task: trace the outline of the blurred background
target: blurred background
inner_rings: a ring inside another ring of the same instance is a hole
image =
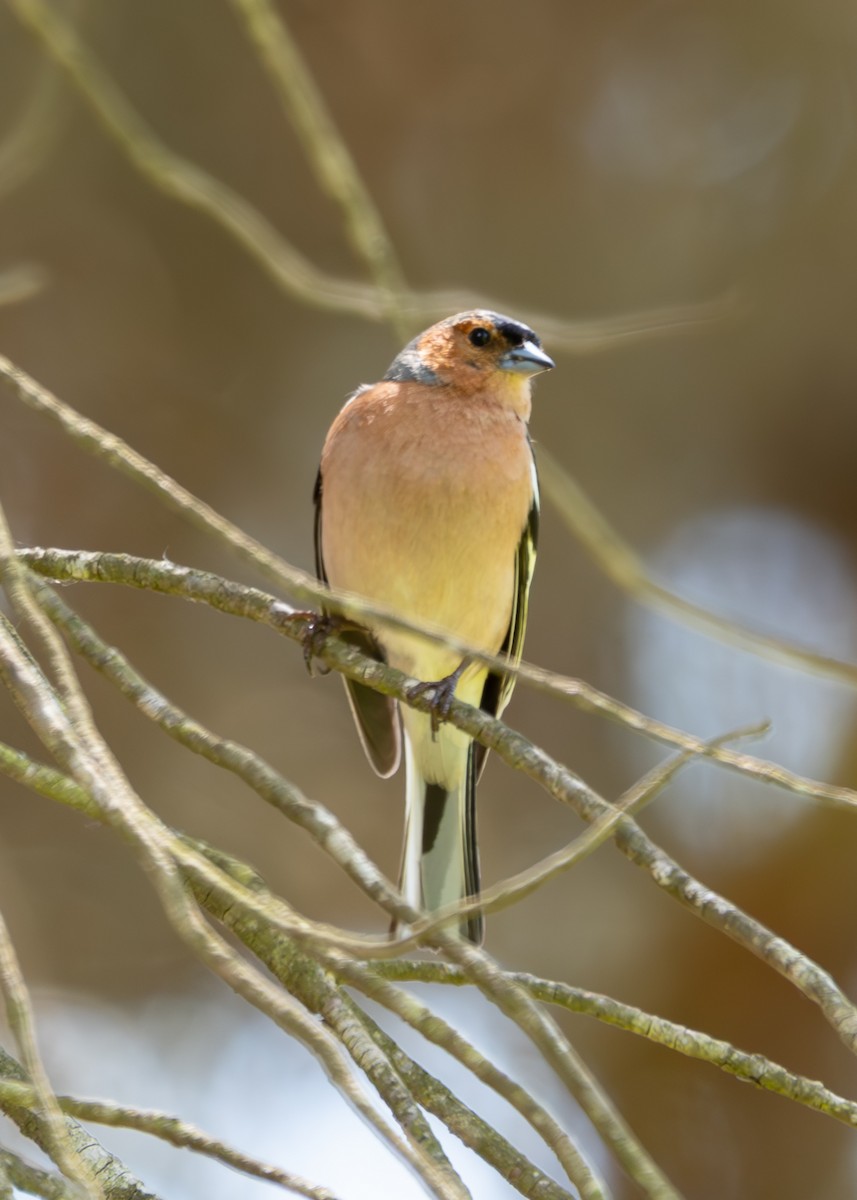
[[[690,599],[828,654],[857,659],[857,138],[857,16],[843,0],[743,4],[712,0],[552,0],[394,4],[377,0],[288,1],[280,5],[384,218],[413,288],[465,288],[523,318],[542,311],[568,323],[723,300],[721,320],[575,354],[556,350],[557,370],[537,382],[532,429],[652,569]],[[389,328],[296,303],[212,221],[158,193],[137,174],[72,90],[63,88],[33,159],[0,177],[0,277],[19,281],[21,297],[0,307],[0,350],[79,410],[106,426],[295,565],[312,566],[312,488],[323,435],[350,390],[381,375],[399,347]],[[108,833],[0,779],[0,902],[38,1001],[47,1056],[57,1087],[169,1108],[354,1198],[422,1194],[399,1165],[370,1165],[369,1139],[305,1054],[286,1046],[186,957],[135,862]],[[570,874],[489,923],[488,947],[504,964],[607,993],[776,1060],[853,1096],[856,1065],[820,1014],[772,971],[673,903],[608,845]],[[775,732],[755,750],[808,774],[857,787],[855,694],[720,645],[639,608],[605,578],[546,503],[526,656],[706,737],[767,717]],[[402,823],[403,780],[378,781],[364,761],[338,680],[307,678],[299,648],[259,628],[165,598],[92,586],[63,592],[170,697],[219,733],[247,743],[338,816],[389,874],[396,874]],[[91,1],[78,9],[85,38],[163,141],[243,195],[324,273],[365,279],[232,7],[210,0]],[[857,1143],[848,1128],[581,1016],[561,1023],[658,1162],[687,1197],[847,1197],[857,1191]],[[794,943],[857,995],[856,817],[696,765],[643,816],[645,830],[694,874]],[[167,821],[254,863],[274,889],[312,917],[378,932],[385,921],[301,834],[229,779],[170,744],[82,668],[99,723],[144,799]],[[1,495],[18,542],[161,556],[258,583],[247,570],[105,466],[89,459],[0,388]],[[664,754],[635,735],[519,685],[507,719],[613,799]],[[559,847],[580,829],[577,820],[522,777],[491,761],[479,794],[484,880],[494,882]],[[620,1200],[636,1196],[523,1041],[469,996],[425,992],[510,1071],[519,1072],[596,1155]],[[11,137],[27,114],[44,62],[35,39],[0,5],[0,139]],[[218,1170],[216,1185],[174,1152],[146,1160],[140,1140],[103,1138],[169,1196],[259,1197],[269,1190]],[[38,753],[6,695],[0,698],[0,739]],[[465,1155],[461,1169],[477,1196],[513,1195]],[[331,1128],[340,1147],[359,1137],[362,1168],[330,1162]],[[518,1125],[509,1136],[537,1155]]]

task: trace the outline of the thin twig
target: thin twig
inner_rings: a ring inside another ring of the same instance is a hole
[[[541,481],[568,528],[589,552],[607,576],[619,587],[640,603],[712,638],[737,647],[768,661],[800,670],[812,675],[857,688],[857,664],[819,653],[790,641],[751,630],[679,595],[652,576],[639,556],[607,521],[567,471],[542,445],[537,450]]]
[[[760,957],[817,1003],[847,1046],[857,1053],[857,1010],[826,972],[784,940],[695,879],[652,842],[632,819],[624,815],[616,827],[615,838],[620,851],[647,871],[655,882],[683,905]],[[66,577],[120,580],[133,586],[148,586],[208,602],[222,611],[261,620],[273,609],[271,596],[184,568],[121,556],[73,554],[62,560],[82,567]],[[448,717],[460,728],[496,752],[509,765],[526,773],[562,803],[570,805],[588,824],[610,814],[613,808],[581,779],[503,723],[455,699]],[[430,698],[412,695],[412,681],[386,665],[367,659],[332,636],[318,646],[319,655],[326,663],[360,682],[429,712]],[[718,761],[745,761],[738,769],[771,782],[767,764],[720,749],[710,753]],[[800,779],[795,790],[828,798],[854,798],[847,789],[835,789],[843,796],[831,797],[831,789]],[[25,553],[22,559],[37,569],[40,555]],[[280,631],[297,637],[297,631],[285,624]],[[706,743],[692,739],[704,755]],[[62,576],[55,561],[50,574]],[[785,777],[776,782],[790,786]],[[737,760],[723,759],[728,754]]]
[[[92,1134],[71,1117],[63,1116],[63,1120],[67,1136],[76,1152],[99,1181],[106,1195],[112,1200],[159,1200],[117,1158],[103,1147]],[[16,1124],[23,1135],[47,1152],[50,1138],[44,1117],[34,1105],[23,1107],[8,1099],[0,1086],[0,1108],[10,1120]],[[0,1047],[0,1079],[23,1084],[32,1089],[20,1064]],[[43,1193],[49,1196],[55,1195],[63,1200],[77,1200],[81,1192],[73,1184],[60,1181],[56,1187],[57,1176],[45,1175],[42,1182],[48,1182],[56,1190]],[[28,1190],[25,1184],[17,1179],[14,1167],[7,1163],[10,1173],[24,1190]]]
[[[636,815],[653,801],[669,784],[680,770],[694,760],[695,756],[688,752],[683,752],[654,767],[631,787],[582,833],[561,849],[552,853],[516,875],[507,877],[473,897],[441,909],[416,926],[411,937],[398,943],[399,954],[408,949],[408,943],[422,939],[426,933],[476,912],[487,915],[501,911],[519,902],[581,862],[612,837],[622,817]],[[711,749],[740,738],[757,737],[768,731],[767,722],[750,727],[744,727],[713,739],[706,743]]]
[[[315,960],[326,961],[330,970],[399,1014],[458,1059],[523,1113],[561,1160],[567,1157],[571,1168],[576,1164],[571,1149],[563,1149],[568,1136],[533,1099],[480,1055],[458,1033],[428,1011],[422,1021],[419,1005],[403,995],[393,996],[388,984],[361,965],[349,964],[342,955],[328,954],[316,943],[306,946],[313,959],[302,953],[296,965],[296,950],[287,951],[279,923],[269,921],[268,906],[260,900],[267,888],[250,867],[210,847],[204,847],[207,858],[229,874],[239,890],[226,890],[221,879],[199,874],[195,856],[182,862],[189,882],[211,914],[226,922],[258,957],[313,1010],[321,1012],[330,987]],[[42,795],[65,804],[95,820],[104,821],[103,813],[77,784],[53,768],[35,763],[22,753],[0,743],[0,771]],[[254,908],[247,898],[248,888],[261,902]],[[491,1146],[486,1144],[480,1152],[491,1162]],[[297,930],[288,930],[289,935],[297,936]],[[202,846],[186,839],[188,845]]]
[[[64,70],[105,130],[117,143],[132,165],[157,189],[211,218],[241,244],[282,290],[309,306],[384,323],[389,317],[389,294],[374,286],[334,278],[317,269],[242,196],[169,149],[148,126],[68,22],[46,0],[6,0],[10,7]],[[578,354],[601,351],[622,340],[642,339],[708,325],[735,313],[739,307],[733,292],[712,301],[602,319],[572,321],[525,311],[518,313],[555,344]],[[478,307],[505,309],[506,303],[466,291],[416,292],[404,289],[400,294],[401,309],[417,325],[442,318],[457,310]]]
[[[537,1000],[564,1008],[571,1012],[587,1015],[687,1056],[710,1064],[733,1076],[831,1117],[853,1128],[857,1128],[857,1102],[838,1095],[819,1082],[793,1072],[762,1055],[743,1052],[727,1042],[600,994],[519,972],[512,972],[512,977]],[[368,964],[377,975],[394,982],[415,982],[457,986],[467,986],[470,981],[462,971],[445,963],[401,959],[389,962]]]
[[[554,1025],[515,985],[509,985],[502,974],[485,954],[461,946],[456,938],[440,930],[432,941],[473,976],[474,982],[531,1037],[547,1056],[631,1175],[651,1197],[676,1197],[675,1192],[618,1115],[604,1093],[600,1090]],[[249,986],[245,976],[236,967],[224,962],[225,954],[221,949],[215,958],[209,941],[203,941],[188,910],[176,912],[167,910],[180,931],[204,960],[215,966],[243,996],[282,1021],[281,1009],[268,996],[266,1005],[260,1002],[261,985]],[[583,1181],[582,1194],[592,1200],[606,1195],[605,1190],[591,1175]],[[161,860],[167,852],[158,840],[156,886],[164,869]],[[307,1032],[293,1015],[290,1028],[307,1041]],[[445,1189],[453,1186],[448,1177],[440,1176],[433,1179],[433,1186]],[[149,830],[145,846],[147,850],[154,836]],[[108,809],[106,816],[116,824],[116,817]],[[317,1040],[308,1039],[318,1053]],[[23,688],[23,682],[18,678],[16,687]],[[178,902],[170,896],[171,907]]]
[[[45,1200],[74,1200],[75,1194],[70,1186],[58,1175],[43,1170],[27,1162],[22,1157],[0,1147],[0,1200],[14,1200],[17,1193],[13,1192],[13,1185],[25,1193],[41,1197]],[[115,1200],[120,1200],[120,1192],[114,1192]],[[133,1200],[144,1200],[141,1194]]]
[[[18,550],[19,558],[36,573],[58,581],[106,582],[181,596],[188,600],[205,603],[222,612],[259,622],[302,643],[310,614],[295,611],[265,592],[208,573],[169,563],[122,554],[37,548]],[[744,775],[806,797],[851,809],[857,807],[857,791],[797,774],[773,762],[725,748],[652,719],[577,680],[522,663],[519,677],[588,711],[600,712],[626,727],[685,752],[714,761]],[[367,660],[358,655],[351,657],[333,633],[326,641],[318,640],[320,660],[329,652],[335,655],[329,664],[346,671],[359,663],[367,686],[398,696],[397,673],[370,669]],[[510,760],[506,745],[507,762],[540,779],[538,763],[547,756],[525,739],[521,739],[522,758]],[[484,736],[492,729],[500,740],[506,727],[486,716],[480,730]],[[506,669],[505,658],[477,653],[473,654],[498,670]],[[566,787],[576,778],[570,770],[565,773]],[[473,715],[475,710],[462,706],[458,711]],[[464,646],[457,639],[448,638],[449,644]],[[421,706],[430,711],[430,697]],[[485,741],[492,749],[495,742]]]
[[[325,954],[317,944],[305,944],[313,958],[295,950],[287,951],[280,924],[269,920],[268,906],[261,897],[271,895],[250,867],[208,846],[203,850],[211,863],[228,872],[237,888],[225,889],[222,878],[199,874],[197,856],[190,856],[181,864],[200,901],[216,917],[226,922],[258,957],[312,1010],[321,1012],[332,987],[315,960],[320,958],[336,974],[348,975],[349,982],[398,1012],[397,1004],[390,1001],[389,985],[359,966],[347,969],[344,957]],[[558,1125],[555,1130],[539,1105],[520,1087],[516,1098],[506,1092],[517,1087],[480,1056],[454,1029],[446,1037],[444,1023],[428,1013],[424,1032],[519,1108],[562,1160],[566,1155],[561,1146],[568,1137]],[[22,753],[0,743],[0,771],[42,795],[65,804],[95,820],[104,821],[104,814],[78,785],[53,768],[35,763]],[[460,1128],[455,1113],[438,1114],[449,1123],[451,1130],[467,1140],[468,1118]],[[479,1153],[493,1164],[496,1147],[493,1140],[480,1139]],[[403,1012],[416,1028],[422,1028],[414,1007],[402,996]],[[530,1167],[521,1159],[516,1169],[516,1179],[525,1180],[530,1177]],[[432,1080],[431,1089],[436,1099],[441,1085]],[[260,900],[255,907],[248,898],[248,889]],[[202,846],[185,839],[188,846]],[[287,932],[297,937],[296,929]],[[422,1086],[429,1087],[427,1076]],[[375,977],[377,989],[370,983]]]
[[[45,163],[58,135],[65,113],[65,108],[60,102],[64,86],[60,72],[53,62],[43,56],[37,65],[34,82],[23,109],[0,144],[0,197],[5,197],[26,183]]]
[[[435,939],[447,938],[444,947],[448,958],[459,965],[486,998],[522,1030],[569,1090],[624,1170],[650,1200],[680,1200],[681,1194],[654,1161],[623,1118],[610,1097],[584,1063],[553,1019],[481,949],[440,932]],[[583,1199],[600,1194],[597,1190],[580,1190]]]
[[[313,1200],[338,1200],[327,1188],[318,1187],[291,1173],[247,1155],[178,1118],[157,1110],[144,1110],[98,1101],[63,1095],[56,1097],[62,1112],[80,1121],[116,1128],[125,1128],[148,1134],[176,1147],[188,1149],[218,1161],[246,1175],[264,1180]],[[0,1106],[32,1107],[35,1097],[34,1089],[26,1083],[0,1078]]]
[[[420,1104],[442,1121],[450,1131],[487,1162],[522,1195],[537,1200],[571,1200],[570,1194],[518,1151],[501,1135],[458,1099],[451,1091],[412,1060],[365,1012],[357,1009],[370,1035],[385,1052]]]
[[[595,712],[663,742],[695,754],[706,754],[704,741],[648,717],[580,680],[566,678],[524,662],[513,664],[503,656],[486,655],[445,631],[405,621],[396,613],[353,594],[325,588],[318,580],[283,560],[197,498],[120,439],[78,413],[1,355],[0,378],[10,383],[23,403],[55,421],[75,442],[157,495],[166,505],[228,545],[270,579],[281,585],[301,603],[370,615],[395,627],[446,643],[460,652],[499,670],[516,673],[521,680],[547,693],[560,696],[586,711]],[[803,795],[848,805],[857,804],[857,794],[853,790],[814,782],[776,764],[755,759],[731,750],[714,748],[709,753],[716,761]],[[842,681],[857,686],[857,667],[839,662]],[[73,557],[78,565],[89,561],[84,553]],[[29,565],[39,570],[39,560],[33,558]],[[796,666],[802,653],[794,648]],[[111,556],[110,561],[120,562],[123,556]]]
[[[78,692],[74,725],[32,662],[20,650],[5,621],[0,621],[0,673],[34,730],[58,762],[96,800],[105,818],[135,849],[145,866],[170,922],[196,955],[248,1002],[265,1012],[273,1021],[312,1050],[334,1084],[376,1133],[409,1164],[437,1197],[463,1197],[459,1181],[440,1168],[419,1146],[401,1139],[380,1116],[351,1077],[334,1037],[307,1017],[303,1009],[237,955],[225,940],[215,934],[188,896],[171,851],[170,838],[134,792],[88,715],[88,707],[75,681]],[[0,519],[0,555],[5,571],[21,571],[4,519]],[[66,653],[57,633],[50,629],[49,639],[56,639],[51,651],[56,662]],[[26,607],[37,608],[28,595],[25,581],[19,580],[19,598]],[[75,680],[70,663],[66,664],[67,679]]]
[[[857,1051],[857,1011],[829,974],[784,940],[695,879],[652,842],[632,819],[624,815],[616,826],[615,839],[621,852],[648,872],[655,882],[683,905],[760,957],[816,1003],[850,1050]],[[74,554],[63,560],[77,565],[66,577],[119,580],[134,586],[149,586],[207,602],[222,610],[261,621],[272,609],[272,598],[253,589],[240,587],[202,573],[122,556]],[[521,770],[590,823],[612,812],[611,806],[580,779],[518,733],[488,715],[455,700],[448,716],[456,725],[500,755],[512,767]],[[318,648],[319,655],[327,664],[357,680],[425,711],[429,711],[430,698],[412,695],[412,681],[385,665],[365,658],[330,635]],[[775,777],[766,764],[722,750],[710,752],[712,757],[735,766],[753,776],[770,781]],[[830,789],[799,778],[794,789],[804,794],[855,801],[849,789]],[[25,553],[22,559],[38,570],[39,553]],[[298,636],[294,629],[280,623],[282,633]],[[786,772],[775,781],[790,787]],[[49,574],[62,575],[56,560]],[[702,754],[706,743],[692,739]]]
[[[284,109],[299,136],[308,160],[321,187],[340,207],[347,236],[358,255],[365,263],[385,303],[385,319],[401,338],[407,338],[411,332],[401,298],[406,289],[405,281],[394,247],[371,195],[363,182],[349,149],[337,130],[332,114],[282,16],[268,0],[230,0],[242,19],[276,88]]]
[[[45,1149],[64,1176],[76,1186],[77,1194],[101,1200],[104,1196],[101,1186],[89,1166],[81,1157],[70,1139],[63,1116],[39,1053],[35,1031],[35,1022],[29,995],[5,921],[0,913],[0,991],[3,997],[7,1021],[16,1041],[23,1065],[32,1083],[34,1107],[43,1121]]]
[[[591,1171],[560,1122],[522,1086],[510,1078],[443,1019],[413,997],[379,977],[369,964],[355,964],[344,956],[326,955],[328,967],[339,979],[395,1014],[432,1043],[442,1048],[470,1071],[474,1076],[500,1096],[524,1118],[556,1156],[570,1179],[580,1187],[605,1187],[602,1181],[589,1182],[586,1178]]]
[[[299,788],[248,747],[221,737],[187,714],[142,676],[119,650],[106,644],[92,627],[43,581],[33,578],[33,589],[42,608],[63,632],[71,647],[133,703],[139,712],[177,742],[219,768],[229,770],[268,803],[309,834],[325,853],[373,900],[381,904],[389,915],[404,922],[413,911],[402,901],[399,893],[329,809],[304,795]]]
[[[332,982],[334,976],[369,995],[411,1023],[431,1041],[441,1046],[517,1109],[553,1150],[571,1180],[587,1200],[607,1200],[607,1188],[582,1157],[568,1135],[542,1106],[477,1052],[459,1033],[433,1014],[424,1013],[420,1004],[371,974],[371,970],[352,964],[346,956],[315,943],[298,947],[252,919],[241,906],[226,902],[216,892],[206,896],[206,904],[290,990],[295,990],[309,1010],[325,1015],[333,995]],[[446,955],[454,955],[457,940],[440,930],[432,944]],[[239,879],[244,875],[244,865],[217,853],[216,862]],[[258,880],[252,885],[257,892],[267,892],[264,883]],[[479,956],[489,962],[488,956],[479,950]]]

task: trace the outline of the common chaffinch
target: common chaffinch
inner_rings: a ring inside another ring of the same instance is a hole
[[[539,503],[534,457],[527,430],[533,376],[554,366],[534,332],[522,323],[488,310],[473,310],[444,319],[415,338],[396,357],[380,383],[358,387],[332,424],[323,448],[315,492],[317,572],[321,580],[387,606],[409,621],[443,627],[475,649],[520,660],[536,549]],[[475,788],[487,750],[452,725],[402,705],[356,682],[344,681],[363,746],[375,771],[386,778],[399,767],[403,729],[406,776],[406,815],[400,886],[411,905],[432,911],[480,891],[475,822]],[[432,687],[439,712],[452,696],[499,716],[511,696],[515,677],[492,671],[445,645],[362,617],[363,629],[349,635],[367,651]],[[478,913],[460,921],[460,933],[478,944],[483,938],[483,919]]]

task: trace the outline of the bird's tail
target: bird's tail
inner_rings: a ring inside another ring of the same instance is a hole
[[[459,771],[452,773],[457,782],[447,786],[426,780],[414,754],[410,737],[405,733],[406,766],[406,820],[400,886],[410,903],[431,912],[460,901],[479,892],[480,880],[475,811],[476,769],[472,743],[456,745],[454,750],[466,757]],[[484,934],[482,913],[475,913],[461,919],[458,928],[461,936],[481,945]]]

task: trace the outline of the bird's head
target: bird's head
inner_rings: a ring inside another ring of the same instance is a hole
[[[540,340],[533,330],[519,321],[488,310],[477,309],[455,315],[434,325],[414,339],[395,359],[384,378],[389,381],[421,383],[432,386],[451,386],[466,394],[488,391],[512,408],[529,411],[530,381],[534,375],[552,369],[553,360],[542,350]]]

